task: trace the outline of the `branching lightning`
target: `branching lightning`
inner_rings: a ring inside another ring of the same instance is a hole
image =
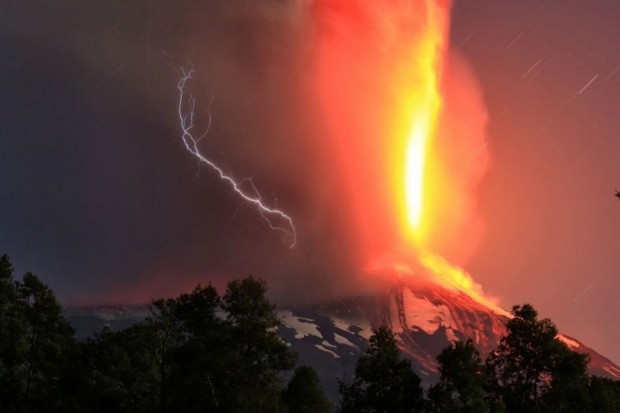
[[[246,202],[254,205],[263,219],[267,222],[271,229],[284,233],[284,241],[292,248],[296,245],[297,234],[292,218],[287,214],[276,207],[272,207],[265,204],[259,192],[251,178],[237,180],[201,153],[199,146],[200,141],[206,136],[209,131],[212,120],[210,112],[207,112],[207,125],[201,135],[193,135],[196,98],[190,94],[189,98],[185,96],[185,85],[193,78],[193,71],[186,71],[182,68],[182,76],[177,85],[179,94],[178,109],[179,120],[182,132],[182,139],[186,149],[202,163],[208,166],[217,173],[222,180],[228,183],[233,190]],[[250,186],[251,191],[243,187]]]

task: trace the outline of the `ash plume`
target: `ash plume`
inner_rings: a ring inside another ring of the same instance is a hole
[[[392,76],[408,77],[400,52],[409,46],[414,56],[422,31],[428,23],[428,2],[418,0],[369,2],[337,0],[181,2],[145,1],[128,3],[118,0],[101,4],[80,5],[70,1],[42,4],[31,13],[17,4],[7,7],[2,31],[8,39],[18,40],[56,74],[55,83],[71,85],[51,92],[68,97],[60,102],[56,122],[69,118],[50,151],[77,145],[87,161],[74,161],[73,170],[51,173],[45,187],[78,186],[85,195],[65,197],[71,213],[58,219],[63,222],[58,248],[80,254],[57,258],[58,265],[34,270],[64,280],[58,295],[69,303],[104,302],[143,302],[157,296],[170,296],[207,281],[223,287],[226,280],[252,274],[267,279],[276,302],[311,301],[355,293],[368,287],[359,277],[369,255],[392,249],[401,232],[393,207],[393,188],[385,182],[393,172],[391,134],[404,115],[397,105],[402,91]],[[437,230],[429,242],[456,263],[464,263],[474,247],[479,228],[473,195],[488,158],[483,136],[486,117],[476,82],[463,59],[451,52],[443,58],[441,83],[444,99],[434,148],[447,179],[436,186]],[[237,179],[251,178],[266,199],[292,215],[298,232],[297,246],[292,250],[262,222],[256,211],[237,201],[209,170],[197,164],[182,148],[176,115],[176,86],[181,66],[195,70],[196,120],[206,122],[208,109],[213,123],[200,148]],[[27,70],[20,74],[34,85],[55,77]],[[449,1],[434,2],[449,19]],[[49,34],[46,38],[32,36],[35,25]],[[27,62],[17,62],[7,70],[18,73]],[[343,163],[343,154],[357,157],[353,164]],[[34,163],[45,159],[43,152],[34,152]],[[323,93],[333,85],[329,99]],[[42,235],[41,245],[52,243]],[[54,261],[49,254],[39,261]],[[334,118],[342,130],[334,131]],[[26,247],[13,254],[25,254]]]

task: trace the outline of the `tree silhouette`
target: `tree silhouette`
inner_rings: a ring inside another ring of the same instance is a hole
[[[89,389],[84,402],[83,410],[95,412],[152,412],[160,409],[160,400],[159,395],[160,385],[155,348],[156,338],[154,330],[146,324],[137,324],[118,332],[113,332],[106,328],[82,344],[82,355],[83,363],[88,370],[88,377]]]
[[[74,338],[74,330],[64,318],[60,304],[56,300],[52,290],[45,285],[32,273],[26,273],[18,288],[24,307],[24,317],[27,328],[27,351],[24,365],[25,371],[25,379],[23,393],[23,405],[30,406],[33,410],[50,409],[51,401],[57,401],[59,409],[66,397],[63,380],[68,379],[71,374],[70,370],[74,365],[76,346]]]
[[[591,404],[589,412],[594,413],[609,413],[620,412],[620,381],[616,381],[606,378],[593,376],[590,378],[589,393]]]
[[[278,373],[293,368],[295,358],[275,329],[281,324],[275,310],[275,305],[266,298],[266,284],[264,280],[250,277],[230,282],[224,295],[222,308],[226,313],[226,324],[229,340],[227,344],[231,358],[228,365],[227,396],[228,403],[235,407],[234,411],[247,412],[274,412],[280,409],[282,383]]]
[[[439,382],[429,389],[429,398],[432,403],[434,411],[439,412],[466,413],[483,413],[489,411],[483,388],[484,382],[484,369],[480,355],[472,341],[463,342],[459,341],[444,349],[437,357],[440,376]]]
[[[513,317],[507,324],[507,332],[501,339],[498,348],[487,357],[486,368],[490,378],[489,390],[494,397],[494,404],[503,403],[509,412],[584,411],[587,407],[587,356],[570,350],[557,338],[558,330],[549,319],[538,320],[536,311],[529,303],[521,306],[514,306],[512,311]]]
[[[175,409],[189,412],[211,410],[216,412],[219,408],[217,384],[221,382],[225,374],[228,357],[227,334],[223,319],[217,315],[221,302],[217,290],[211,285],[202,288],[199,284],[190,294],[183,294],[173,300],[159,301],[160,314],[165,314],[169,321],[164,321],[161,327],[171,332],[174,345],[168,352],[169,371],[164,390],[168,392],[167,403]]]
[[[21,281],[16,281],[13,277],[13,270],[8,256],[4,255],[0,258],[0,411],[73,411],[78,403],[76,393],[67,389],[79,390],[79,381],[77,348],[73,330],[62,314],[62,309],[51,290],[32,273],[26,273]]]
[[[143,322],[116,333],[107,328],[82,343],[77,343],[52,290],[31,273],[26,273],[21,281],[15,280],[9,258],[4,254],[0,259],[0,412],[60,411],[65,412],[176,412],[313,412],[320,413],[334,411],[321,388],[316,372],[309,366],[297,368],[285,390],[282,374],[294,366],[294,357],[276,331],[280,323],[273,303],[266,297],[267,287],[265,281],[250,277],[230,282],[222,298],[213,286],[197,287],[189,293],[173,298],[156,300],[149,306],[150,314]],[[409,360],[403,359],[392,331],[385,326],[374,331],[367,348],[358,361],[351,385],[340,383],[342,413],[477,412],[558,412],[620,412],[620,382],[586,375],[588,356],[571,350],[559,339],[555,325],[548,319],[538,320],[537,313],[531,305],[514,306],[506,331],[496,350],[488,356],[484,365],[472,341],[454,343],[437,355],[440,381],[429,389],[430,404],[425,404],[419,378],[413,371]]]
[[[22,384],[25,379],[25,372],[23,368],[23,364],[27,354],[27,329],[23,311],[23,303],[20,298],[16,282],[13,277],[13,268],[7,255],[1,255],[0,260],[0,411],[12,412],[19,410],[21,396],[23,388]]]
[[[420,411],[422,406],[422,390],[420,386],[421,380],[412,370],[410,361],[402,358],[401,354],[392,331],[386,327],[381,327],[370,337],[369,346],[357,362],[355,378],[351,385],[340,384],[340,392],[342,396],[341,411],[345,413],[373,413],[377,412],[394,413],[399,413]]]
[[[293,367],[294,358],[275,330],[280,322],[275,312],[275,307],[266,297],[266,282],[250,277],[229,283],[226,294],[222,300],[213,286],[197,287],[190,293],[173,298],[155,300],[149,307],[150,314],[144,322],[117,333],[105,330],[84,345],[84,357],[90,368],[90,380],[99,390],[91,393],[89,409],[97,411],[226,412],[276,412],[282,408],[281,397],[283,389],[280,373]]]
[[[321,386],[319,378],[316,372],[312,367],[306,366],[302,366],[297,368],[283,395],[283,400],[286,407],[290,413],[329,413],[333,412],[333,407],[325,395]]]

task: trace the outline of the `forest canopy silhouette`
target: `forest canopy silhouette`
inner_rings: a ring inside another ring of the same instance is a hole
[[[148,307],[149,315],[140,322],[120,331],[105,328],[85,340],[78,340],[52,290],[30,272],[16,280],[8,255],[0,256],[0,410],[4,412],[60,411],[65,412],[171,412],[175,411],[250,412],[613,412],[620,411],[620,382],[587,374],[588,356],[571,350],[557,338],[558,330],[550,319],[539,319],[536,310],[528,304],[513,307],[512,316],[496,349],[483,359],[471,340],[455,342],[438,354],[439,381],[426,390],[421,387],[421,380],[399,349],[396,336],[387,326],[376,329],[357,363],[355,376],[350,383],[340,382],[340,402],[328,400],[313,367],[295,365],[296,357],[276,331],[280,322],[275,304],[268,299],[266,281],[252,277],[230,281],[222,295],[211,285],[199,286],[177,297],[153,300]]]

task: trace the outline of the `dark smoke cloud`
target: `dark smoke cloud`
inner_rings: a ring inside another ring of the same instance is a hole
[[[66,304],[98,302],[144,302],[156,296],[171,296],[208,281],[222,288],[227,280],[252,274],[267,279],[278,303],[309,301],[354,293],[366,287],[358,277],[365,260],[360,233],[339,164],[341,159],[326,124],[324,108],[317,97],[316,58],[319,37],[338,27],[337,36],[367,36],[356,40],[363,57],[375,56],[349,68],[355,87],[351,95],[365,100],[344,111],[362,108],[363,123],[351,128],[350,147],[366,138],[381,143],[385,108],[390,99],[385,77],[390,74],[403,42],[398,35],[415,42],[425,15],[411,11],[406,4],[387,8],[359,3],[355,8],[361,15],[342,13],[349,3],[338,1],[163,1],[64,2],[4,2],[0,27],[7,65],[0,77],[2,94],[9,97],[0,112],[9,147],[1,156],[7,170],[1,189],[8,195],[0,200],[0,252],[9,252],[19,268],[34,270],[50,283]],[[271,231],[253,207],[242,203],[210,169],[200,165],[182,146],[178,122],[176,84],[182,68],[195,70],[195,80],[188,86],[197,99],[198,127],[205,127],[209,111],[214,121],[200,149],[237,178],[251,177],[267,201],[292,214],[298,231],[298,245],[291,251],[278,233]],[[455,235],[449,241],[437,240],[453,256],[464,259],[460,234],[476,234],[475,228],[459,222],[443,233]],[[478,87],[460,63],[445,86],[466,95]],[[480,117],[480,103],[457,101],[447,101],[448,124],[453,126],[464,106],[473,107],[467,119]],[[445,145],[460,153],[478,149]]]
[[[222,286],[227,279],[253,274],[267,279],[276,298],[312,299],[337,291],[354,272],[347,258],[347,228],[342,228],[337,193],[329,176],[329,159],[312,142],[323,130],[313,104],[310,62],[312,55],[311,28],[305,12],[306,1],[268,2],[239,1],[213,2],[119,1],[101,2],[4,2],[0,11],[1,52],[6,63],[1,74],[3,141],[0,213],[0,249],[11,255],[19,270],[34,270],[57,291],[64,303],[145,301],[154,296],[168,296],[209,281]],[[198,165],[182,147],[176,115],[176,87],[180,66],[196,70],[196,80],[191,86],[199,101],[198,119],[206,119],[209,99],[213,123],[202,150],[238,178],[251,176],[266,198],[293,214],[299,233],[299,245],[292,251],[265,224],[253,208],[243,204],[207,169]]]

